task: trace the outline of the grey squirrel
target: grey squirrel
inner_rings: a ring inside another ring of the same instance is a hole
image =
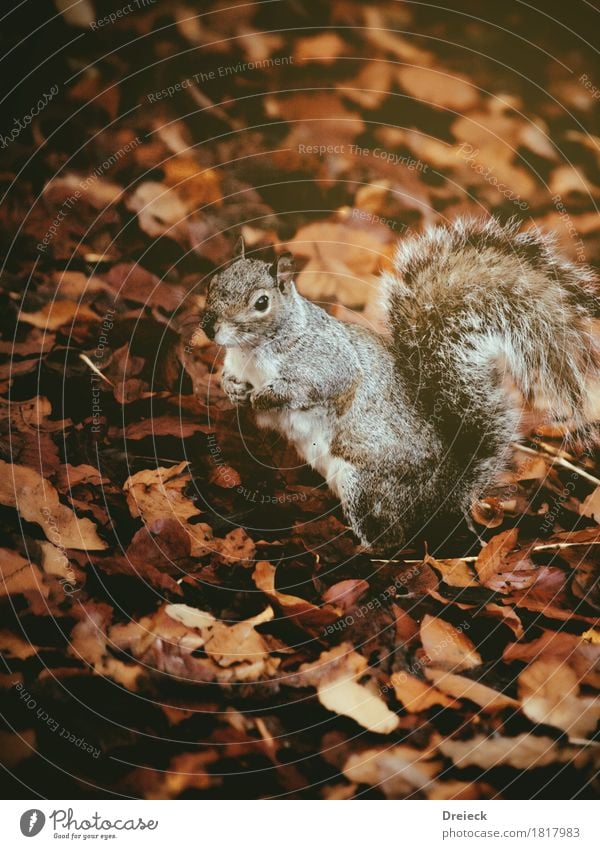
[[[508,461],[512,440],[520,438],[524,408],[583,427],[595,417],[587,392],[600,379],[600,347],[593,334],[593,321],[600,313],[600,297],[592,270],[559,257],[550,238],[532,232],[519,234],[517,222],[503,225],[492,219],[485,222],[461,220],[402,241],[397,246],[393,272],[382,275],[388,333],[383,335],[338,320],[296,292],[292,255],[285,253],[273,264],[246,257],[242,243],[238,257],[210,281],[202,326],[208,336],[226,348],[221,384],[232,404],[252,406],[259,426],[277,429],[293,443],[301,457],[322,475],[338,498],[354,532],[368,549],[404,547],[425,522],[461,512],[463,516]]]

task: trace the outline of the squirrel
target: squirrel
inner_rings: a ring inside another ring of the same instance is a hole
[[[553,420],[569,420],[573,428],[586,428],[596,418],[587,391],[600,380],[600,345],[594,335],[594,319],[600,315],[600,298],[593,270],[560,257],[551,238],[536,231],[520,233],[516,220],[503,225],[493,218],[485,221],[460,219],[447,226],[436,226],[397,244],[392,271],[381,274],[387,332],[379,334],[364,327],[340,321],[297,293],[292,255],[284,253],[272,264],[246,256],[242,240],[232,263],[210,280],[202,326],[208,337],[226,348],[221,385],[232,404],[251,406],[259,426],[278,430],[292,442],[300,456],[322,475],[339,501],[354,532],[368,551],[405,547],[428,522],[446,516],[470,516],[470,508],[510,460],[512,442],[522,437],[526,410]]]

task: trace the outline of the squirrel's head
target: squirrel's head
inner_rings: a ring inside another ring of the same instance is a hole
[[[221,345],[229,347],[246,346],[254,347],[275,336],[279,328],[293,289],[293,259],[289,253],[282,254],[274,264],[246,258],[243,241],[240,237],[236,251],[236,257],[228,267],[214,276],[209,284],[205,310],[201,325],[207,336]]]

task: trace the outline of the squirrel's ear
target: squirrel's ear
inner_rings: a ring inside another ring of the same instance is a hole
[[[245,259],[245,243],[242,235],[240,235],[237,240],[234,250],[234,259]]]
[[[276,277],[278,286],[283,293],[288,290],[294,274],[294,261],[291,253],[286,252],[279,256],[276,265]]]

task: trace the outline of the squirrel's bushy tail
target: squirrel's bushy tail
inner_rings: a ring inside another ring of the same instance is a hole
[[[516,221],[503,225],[493,219],[486,222],[459,220],[448,227],[437,227],[399,244],[395,259],[395,273],[384,274],[387,308],[399,368],[411,383],[421,403],[455,419],[471,417],[476,431],[497,404],[506,405],[517,389],[522,403],[556,420],[566,420],[579,428],[598,416],[589,389],[600,385],[600,345],[594,334],[594,319],[600,315],[600,292],[592,269],[566,261],[555,250],[552,239],[535,232],[519,233]],[[473,432],[473,427],[466,426],[465,436]]]

